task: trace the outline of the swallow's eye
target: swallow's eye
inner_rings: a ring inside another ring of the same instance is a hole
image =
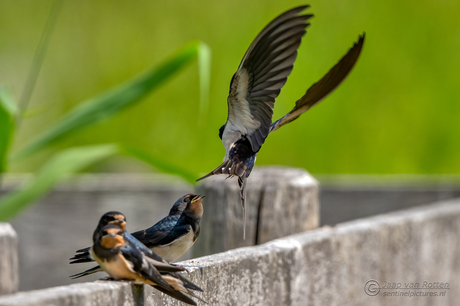
[[[187,204],[190,200],[188,197],[184,199],[184,200]]]

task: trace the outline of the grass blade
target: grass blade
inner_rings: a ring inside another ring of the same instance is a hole
[[[200,95],[199,114],[198,118],[200,123],[204,122],[204,118],[205,118],[208,110],[209,100],[209,92],[211,69],[211,49],[204,43],[200,43],[199,49],[198,60],[199,81],[200,85]]]
[[[111,156],[119,152],[119,147],[114,144],[109,145],[102,145],[79,147],[71,148],[61,151],[53,156],[34,176],[24,187],[5,196],[0,199],[0,221],[6,221],[28,205],[42,196],[58,182],[67,177],[94,163]]]
[[[76,131],[107,119],[126,107],[133,105],[150,92],[155,89],[194,60],[198,58],[200,51],[204,48],[202,43],[198,42],[192,42],[184,47],[175,55],[157,67],[138,77],[112,89],[98,96],[85,101],[67,113],[63,118],[50,128],[33,140],[15,157],[15,160],[26,157],[48,145],[66,137]]]
[[[2,87],[0,90],[0,173],[5,172],[6,168],[6,159],[9,147],[11,143],[13,136],[15,128],[15,118],[18,112],[17,107],[11,98],[9,92],[6,88]]]
[[[33,60],[26,80],[23,92],[19,101],[19,105],[22,111],[25,111],[29,102],[35,87],[42,64],[52,35],[56,25],[57,20],[61,10],[62,5],[65,0],[55,0],[50,12],[37,48],[35,52]]]
[[[173,164],[157,156],[145,151],[140,149],[127,146],[121,146],[120,153],[126,155],[134,157],[143,161],[153,166],[159,170],[168,173],[177,175],[181,177],[190,183],[195,184],[198,174],[192,172],[179,166]]]

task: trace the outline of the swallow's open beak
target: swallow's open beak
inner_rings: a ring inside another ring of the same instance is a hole
[[[192,199],[191,203],[195,203],[194,202],[202,199],[206,196],[200,194],[196,196]]]

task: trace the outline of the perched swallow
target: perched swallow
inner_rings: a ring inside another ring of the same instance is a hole
[[[101,217],[95,230],[93,233],[93,243],[95,243],[97,238],[97,235],[100,233],[101,229],[107,225],[111,224],[119,226],[123,231],[126,231],[126,218],[124,214],[120,212],[116,211],[110,211],[106,213]]]
[[[164,218],[150,228],[132,233],[131,235],[144,246],[145,246],[168,262],[175,260],[184,254],[196,241],[200,232],[200,222],[203,212],[202,200],[205,196],[192,194],[188,194],[177,200],[171,209],[168,216]],[[77,254],[71,258],[71,264],[76,263],[89,262],[93,261],[88,248],[77,250]],[[109,216],[101,218],[98,229],[108,224],[113,224],[121,221],[112,221],[115,220],[120,220],[119,216],[123,214],[116,212],[112,212]],[[99,267],[95,267],[86,271],[70,276],[76,278],[101,271]],[[131,236],[126,232],[127,237]]]
[[[141,252],[154,259],[157,261],[156,266],[160,271],[168,272],[185,271],[185,269],[179,266],[171,265],[154,253],[138,240],[126,231],[126,218],[123,213],[116,211],[111,211],[104,214],[101,218],[93,234],[93,243],[95,243],[101,229],[108,225],[118,225],[124,232],[124,237]],[[75,262],[90,262],[94,261],[90,253],[90,247],[76,251],[81,253],[76,255],[71,259],[75,259]],[[99,266],[95,266],[95,267],[79,273],[69,276],[73,279],[103,271],[103,269]]]
[[[132,280],[136,283],[150,285],[166,294],[190,305],[196,305],[196,302],[188,296],[197,297],[190,289],[203,291],[200,288],[189,281],[184,282],[185,279],[176,273],[160,273],[157,267],[158,261],[147,254],[140,251],[137,247],[126,238],[125,233],[118,225],[107,225],[101,229],[96,236],[96,240],[90,251],[92,256],[104,270],[112,277],[116,279],[127,280]]]
[[[132,235],[155,253],[164,259],[169,262],[173,261],[182,256],[187,250],[191,248],[196,241],[200,233],[200,223],[203,213],[202,199],[205,197],[201,195],[188,194],[177,200],[171,209],[168,216],[164,218],[148,229],[135,232]]]
[[[224,174],[230,177],[237,176],[240,189],[240,197],[243,209],[244,222],[245,224],[245,188],[246,182],[252,170],[258,153],[269,133],[294,120],[329,94],[341,83],[351,70],[358,58],[364,41],[364,33],[349,51],[323,78],[308,89],[305,95],[296,102],[295,106],[287,115],[272,123],[272,117],[275,99],[279,94],[292,70],[302,36],[306,33],[306,27],[310,25],[307,21],[314,15],[300,15],[309,5],[292,9],[277,17],[262,30],[249,47],[231,81],[229,93],[227,100],[228,110],[227,122],[218,131],[225,150],[224,162],[208,174],[197,180],[198,181],[213,175]]]

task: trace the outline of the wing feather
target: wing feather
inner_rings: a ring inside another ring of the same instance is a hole
[[[293,64],[297,56],[297,50],[308,25],[307,21],[314,15],[298,15],[309,6],[302,6],[288,11],[275,19],[264,28],[255,39],[246,52],[231,82],[228,100],[228,117],[226,127],[229,131],[238,131],[247,137],[251,145],[253,152],[258,152],[269,132],[272,119],[274,103],[293,68]]]
[[[272,124],[270,128],[270,132],[276,130],[282,126],[298,118],[299,116],[312,107],[317,104],[332,92],[348,75],[356,63],[360,55],[364,42],[365,34],[358,37],[360,38],[358,40],[341,60],[321,79],[310,87],[307,91],[304,96],[297,100],[294,108],[286,115]]]

